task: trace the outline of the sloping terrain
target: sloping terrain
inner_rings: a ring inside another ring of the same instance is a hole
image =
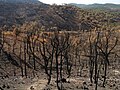
[[[119,62],[120,54],[120,38],[119,34],[120,24],[119,18],[120,14],[116,12],[113,13],[104,11],[94,11],[86,10],[70,5],[48,5],[40,2],[38,3],[19,2],[15,3],[6,2],[0,1],[0,23],[1,27],[0,38],[0,87],[1,90],[57,90],[57,84],[62,88],[63,84],[63,89],[68,90],[94,90],[98,86],[98,90],[119,90],[120,86],[120,60]],[[106,59],[110,63],[106,71]],[[48,85],[49,76],[51,76],[51,81],[49,85]],[[92,77],[89,76],[92,68]],[[61,31],[50,32],[55,30],[59,30]],[[98,78],[98,82],[95,82],[96,78]],[[106,78],[105,86],[103,85]],[[93,82],[89,80],[92,78]],[[94,58],[98,56],[98,59]],[[105,72],[108,75],[104,75]],[[58,77],[58,82],[56,81]],[[37,1],[33,0],[31,1]]]
[[[22,25],[27,22],[36,22],[40,25],[38,26],[45,26],[46,28],[57,27],[60,29],[70,29],[68,30],[75,28],[75,29],[77,28],[78,30],[78,22],[76,22],[77,15],[76,17],[77,12],[77,8],[74,8],[70,6],[57,6],[55,5],[51,6],[46,4],[40,3],[35,4],[31,3],[33,4],[25,3],[11,3],[1,2],[0,5],[0,25],[1,27],[5,25],[9,27],[13,25]]]
[[[74,6],[70,5],[50,5],[39,2],[36,0],[31,0],[31,2],[27,3],[26,4],[27,0],[23,0],[26,2],[23,2],[20,0],[21,2],[18,1],[17,3],[13,3],[0,1],[0,27],[7,26],[9,30],[13,25],[18,26],[23,26],[24,24],[28,24],[28,26],[33,22],[35,22],[37,27],[39,28],[44,27],[46,31],[47,30],[50,31],[55,27],[59,30],[87,30],[92,29],[96,27],[99,27],[106,23],[111,19],[113,18],[116,19],[120,14],[114,14],[114,15],[104,12],[97,12],[97,13],[93,11],[84,10]],[[36,3],[31,3],[33,2],[35,2]],[[13,1],[11,0],[10,0],[11,2]]]

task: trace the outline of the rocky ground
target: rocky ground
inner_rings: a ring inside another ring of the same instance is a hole
[[[47,80],[45,74],[41,73],[37,75],[33,78],[34,77],[28,77],[14,76],[4,77],[0,77],[0,90],[57,90],[55,79],[56,78],[52,78],[52,80],[50,84],[51,85],[47,85]],[[68,79],[67,80],[66,78],[67,82],[63,83],[64,90],[95,90],[95,85],[90,83],[90,81],[88,77],[89,76],[77,76],[73,77],[73,76]],[[110,70],[110,72],[108,72],[107,82],[106,83],[106,88],[102,87],[102,81],[100,80],[99,79],[98,90],[120,90],[120,70],[116,70],[118,69],[114,70]],[[59,84],[60,86],[60,83]]]

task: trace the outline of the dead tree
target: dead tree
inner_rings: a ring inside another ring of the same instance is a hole
[[[53,46],[54,46],[54,43],[53,42],[54,42],[51,37],[51,39],[49,39],[49,41],[47,42],[45,41],[46,38],[45,37],[44,35],[42,35],[42,41],[39,43],[39,51],[44,61],[44,65],[43,66],[44,66],[44,69],[47,76],[48,77],[48,81],[47,84],[50,84],[50,81],[51,81],[51,75],[52,75],[52,67],[53,67],[53,56],[55,51]],[[52,45],[53,45],[53,46]]]
[[[97,44],[98,46],[99,39],[99,35],[100,33],[98,31],[95,44],[95,60],[94,58],[95,66],[95,78],[94,76],[95,80],[95,84],[96,84],[95,90],[97,90],[98,80],[99,75],[98,77],[99,73],[98,70],[99,72],[98,65],[99,64],[98,61],[99,63],[98,58],[98,53],[99,55]]]
[[[20,61],[20,66],[22,78],[24,76],[23,67],[22,60],[21,62],[22,58],[22,44],[20,44],[19,50],[20,48],[19,53],[19,59],[20,57],[19,61],[20,59],[19,63]]]
[[[86,57],[89,57],[89,68],[90,80],[92,84],[93,82],[93,78],[94,76],[95,90],[97,90],[98,83],[99,71],[99,65],[100,67],[99,62],[99,51],[97,46],[99,42],[100,37],[100,33],[98,31],[97,34],[94,40],[91,40],[91,36],[90,34],[89,41],[89,55]]]
[[[24,55],[24,62],[25,60],[24,67],[24,73],[27,79],[27,64],[26,66],[27,62],[27,54],[26,50],[27,52],[26,44],[26,40],[23,41],[23,44],[24,48],[23,46],[24,53],[23,57]]]
[[[70,62],[72,62],[71,58],[72,59],[71,57],[73,56],[69,55],[69,49],[65,51],[64,55],[65,63],[67,67],[67,69],[68,79],[71,75],[71,72],[73,64]],[[70,48],[70,47],[69,46],[69,48]]]
[[[54,34],[53,42],[52,46],[55,48],[55,52],[54,56],[55,54],[56,68],[56,77],[57,75],[56,80],[58,90],[61,90],[62,88],[62,81],[61,83],[61,87],[59,87],[59,79],[61,82],[62,78],[62,71],[63,67],[62,69],[63,65],[62,62],[63,64],[63,58],[62,57],[64,52],[66,52],[64,51],[68,49],[69,43],[68,45],[69,39],[69,34],[63,34],[63,35],[58,32],[60,31],[56,31]],[[59,65],[60,63],[60,67],[59,69]]]
[[[29,59],[30,62],[32,56],[33,66],[33,76],[35,76],[36,64],[35,51],[36,53],[35,48],[36,46],[37,48],[36,43],[36,39],[34,37],[35,35],[34,34],[30,34],[30,35],[31,36],[27,35],[27,53],[29,56],[30,61]]]
[[[0,54],[1,54],[3,46],[3,32],[1,28],[0,30]]]
[[[34,38],[35,36],[35,34],[29,33],[27,33],[26,42],[26,44],[27,50],[26,50],[28,58],[29,64],[32,60],[31,66],[34,66],[32,67],[33,71],[33,76],[35,76],[35,71],[37,70],[36,67],[37,60],[36,59],[40,60],[40,59],[36,54],[37,50],[36,52],[36,47],[38,47],[36,44],[38,38]],[[38,61],[38,63],[39,63],[39,62]]]
[[[89,45],[90,43],[89,48],[89,56],[90,54],[89,59],[89,69],[90,79],[91,83],[93,83],[93,79],[94,69],[94,44],[93,46],[90,36],[89,38]]]
[[[101,54],[101,56],[104,60],[104,74],[103,79],[104,77],[103,83],[103,87],[105,87],[106,78],[107,74],[107,69],[109,64],[110,64],[109,60],[109,56],[114,53],[113,52],[113,51],[117,44],[118,40],[118,38],[116,37],[112,37],[111,31],[107,31],[104,36],[99,43],[100,44],[96,46],[99,48],[99,49],[101,53],[100,56]],[[112,41],[112,39],[113,39],[113,40]]]

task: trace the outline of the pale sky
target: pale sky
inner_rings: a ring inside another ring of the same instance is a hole
[[[109,3],[120,4],[120,0],[38,0],[40,1],[47,4],[55,4],[53,3],[58,4],[62,4],[67,3],[65,4],[72,3],[84,4],[88,4],[99,3],[103,4],[104,3]]]

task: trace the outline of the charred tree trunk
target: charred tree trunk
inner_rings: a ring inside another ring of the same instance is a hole
[[[20,50],[19,54],[20,60],[19,58],[20,62],[20,66],[21,72],[21,76],[24,77],[23,67],[21,59],[22,59],[22,45],[20,43]]]
[[[27,64],[26,66],[27,62],[27,58],[26,54],[27,56],[26,47],[26,42],[24,40],[24,62],[25,60],[24,69],[24,73],[27,79]]]

